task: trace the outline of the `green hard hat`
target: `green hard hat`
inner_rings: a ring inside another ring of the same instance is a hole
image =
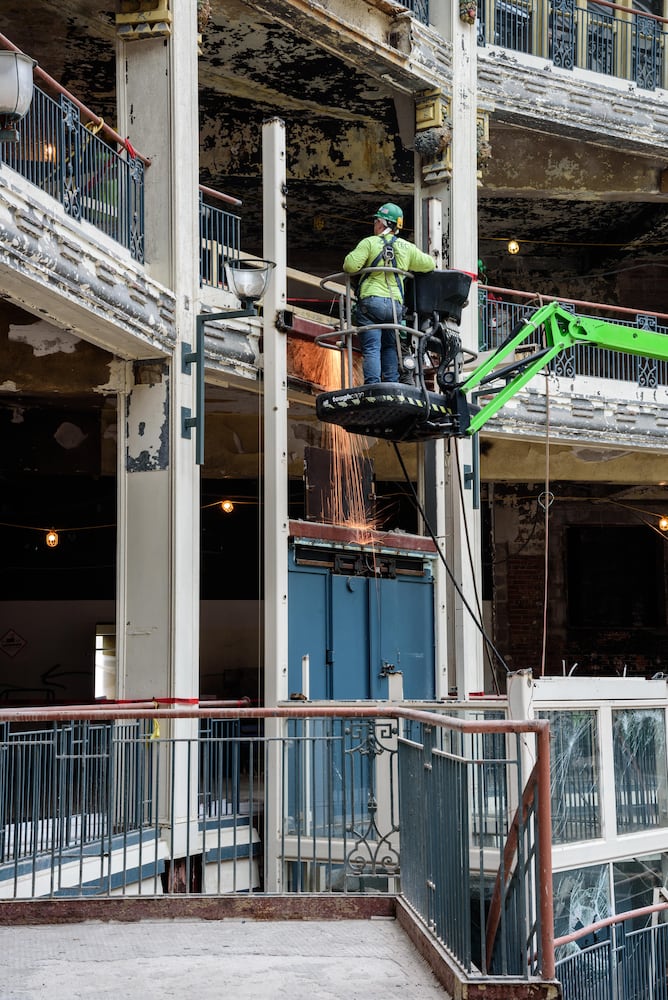
[[[403,213],[400,207],[392,203],[386,203],[380,207],[373,217],[376,219],[380,219],[394,228],[399,229],[403,228]]]

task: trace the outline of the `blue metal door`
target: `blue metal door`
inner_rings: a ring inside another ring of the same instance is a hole
[[[367,699],[371,698],[369,677],[370,647],[369,635],[370,631],[367,604],[368,579],[356,576],[343,576],[332,574],[331,579],[332,594],[331,609],[331,624],[333,640],[332,655],[333,698],[338,700]]]
[[[302,692],[302,657],[309,656],[309,693],[311,700],[349,700],[386,699],[388,695],[387,672],[402,672],[404,697],[415,700],[432,700],[435,692],[433,583],[428,567],[422,574],[385,578],[337,574],[331,568],[299,565],[292,559],[290,567],[289,594],[289,692]]]
[[[379,627],[379,659],[372,677],[376,687],[372,689],[372,698],[387,698],[386,680],[382,676],[385,670],[394,669],[402,673],[404,698],[432,700],[435,694],[433,582],[429,574],[422,577],[400,577],[380,581],[382,589],[378,615]],[[375,581],[368,581],[372,587]]]
[[[296,567],[291,564],[289,578],[288,635],[288,681],[289,693],[303,693],[302,668],[302,657],[309,655],[309,695],[311,700],[328,700],[332,698],[331,672],[328,654],[330,648],[329,631],[330,577],[328,569],[312,567]]]

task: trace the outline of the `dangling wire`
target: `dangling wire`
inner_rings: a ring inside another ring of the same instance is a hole
[[[470,536],[468,519],[465,515],[463,487],[461,472],[461,466],[458,448],[458,444],[456,438],[454,440],[454,447],[457,470],[457,476],[459,495],[462,510],[464,513],[463,519],[469,565],[473,582],[475,599],[479,619],[482,623],[482,609],[477,584]],[[490,654],[491,653],[486,643],[484,648],[492,676],[496,693],[500,695],[500,688],[493,660]]]
[[[540,670],[539,676],[544,677],[546,662],[548,595],[549,573],[549,511],[555,496],[550,491],[550,409],[549,373],[545,378],[546,394],[546,419],[545,442],[545,487],[544,492],[538,499],[539,504],[543,507],[545,528],[544,533],[544,585],[542,631],[542,640]]]
[[[457,582],[448,564],[437,537],[432,527],[407,471],[405,464],[397,446],[396,442],[392,442],[398,460],[407,483],[410,489],[414,503],[436,548],[438,556],[444,567],[449,578],[485,642],[508,675],[511,671],[502,656],[487,633],[481,621],[477,617],[466,598],[461,587]]]

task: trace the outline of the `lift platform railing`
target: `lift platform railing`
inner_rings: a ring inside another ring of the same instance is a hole
[[[553,977],[548,723],[453,718],[434,705],[429,710],[383,705],[333,706],[329,704],[269,709],[150,707],[6,710],[0,714],[0,899],[57,899],[68,897],[263,894],[391,895],[401,898],[425,932],[447,948],[467,976]],[[529,743],[538,762],[534,786],[521,798],[527,777],[525,759]],[[493,929],[488,928],[488,905],[494,884],[499,884]]]
[[[341,388],[351,388],[355,383],[354,355],[359,351],[354,339],[362,327],[355,323],[356,311],[355,285],[366,276],[377,273],[398,276],[404,281],[412,279],[412,273],[396,268],[376,266],[363,269],[353,275],[343,272],[329,275],[321,280],[320,287],[338,300],[339,318],[339,329],[316,336],[315,341],[319,346],[339,351],[341,355]],[[408,331],[404,318],[401,303],[397,303],[397,322],[375,324],[374,328],[394,331],[397,341],[397,347],[400,364],[403,368],[402,336],[405,343]],[[417,336],[421,336],[420,330],[410,330]],[[344,286],[344,291],[339,290]]]
[[[332,283],[345,287],[339,295],[340,329],[317,336],[315,343],[342,351],[341,388],[318,396],[316,400],[316,413],[321,421],[338,424],[350,432],[399,442],[418,441],[466,433],[472,408],[460,394],[450,392],[465,364],[475,358],[475,354],[463,349],[459,332],[462,310],[468,303],[472,274],[456,270],[437,270],[423,274],[414,274],[395,268],[373,266],[351,275],[339,274],[322,279],[322,288],[333,293]],[[354,339],[364,327],[394,332],[400,381],[354,386]],[[397,301],[393,323],[356,324],[353,283],[374,272],[400,277],[405,285],[404,303]]]

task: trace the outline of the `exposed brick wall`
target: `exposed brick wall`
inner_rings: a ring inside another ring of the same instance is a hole
[[[544,560],[538,556],[518,554],[507,558],[504,563],[503,573],[508,600],[495,603],[495,632],[499,640],[503,634],[502,650],[509,667],[514,670],[530,667],[536,672],[540,663],[542,642]]]

